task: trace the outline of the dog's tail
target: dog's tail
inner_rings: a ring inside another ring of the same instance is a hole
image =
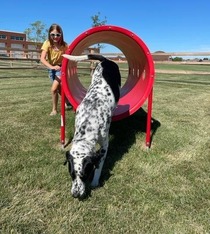
[[[62,55],[62,56],[72,61],[76,61],[76,62],[80,61],[89,60],[98,60],[102,62],[103,61],[107,59],[103,56],[98,54],[93,54],[83,55],[77,56],[65,54]]]

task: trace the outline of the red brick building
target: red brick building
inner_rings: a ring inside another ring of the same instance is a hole
[[[8,31],[4,31],[0,30],[0,56],[15,58],[24,58],[35,59],[39,58],[40,54],[41,43],[39,43],[31,42],[26,40],[26,34],[24,33]]]

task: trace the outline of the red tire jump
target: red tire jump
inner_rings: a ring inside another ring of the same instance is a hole
[[[132,32],[126,29],[116,26],[106,25],[92,28],[79,35],[70,45],[66,53],[73,55],[81,55],[85,49],[95,44],[106,43],[114,46],[121,50],[125,57],[126,57],[129,69],[127,79],[125,83],[121,88],[121,94],[119,102],[113,116],[113,121],[121,120],[133,114],[140,109],[148,98],[147,128],[146,137],[146,146],[149,147],[150,143],[151,118],[152,108],[152,97],[154,81],[154,74],[155,76],[153,59],[149,50],[143,41],[136,35]],[[61,143],[64,144],[65,132],[65,95],[72,105],[75,110],[86,94],[86,88],[81,83],[78,77],[76,64],[64,58],[62,65],[62,90],[61,113]]]

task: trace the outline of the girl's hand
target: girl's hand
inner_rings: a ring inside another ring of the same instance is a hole
[[[57,71],[58,71],[62,68],[58,65],[55,65],[54,67],[53,65],[53,69]]]

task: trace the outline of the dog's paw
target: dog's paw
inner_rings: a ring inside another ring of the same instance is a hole
[[[99,187],[99,181],[94,181],[94,179],[91,183],[91,187],[94,188]]]

